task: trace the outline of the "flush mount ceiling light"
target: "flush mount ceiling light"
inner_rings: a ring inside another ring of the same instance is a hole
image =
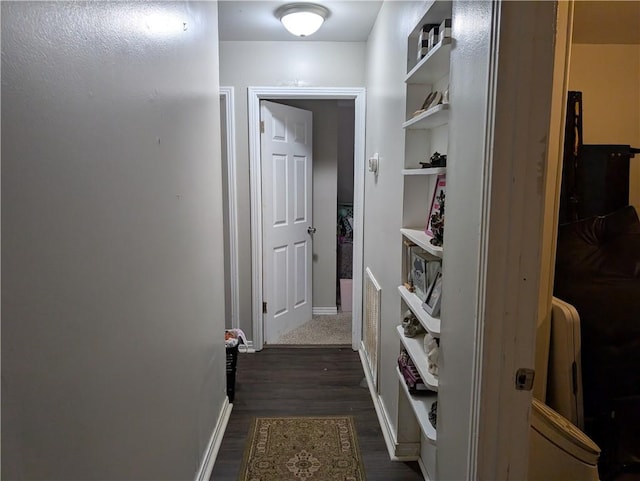
[[[329,14],[329,10],[323,6],[311,3],[295,3],[284,5],[278,8],[275,13],[287,30],[294,35],[302,37],[308,36],[316,32],[320,27]]]

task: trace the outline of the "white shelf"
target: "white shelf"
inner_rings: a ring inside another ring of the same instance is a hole
[[[424,130],[447,124],[449,119],[449,104],[439,104],[406,121],[402,125],[404,129]]]
[[[442,258],[443,256],[443,246],[435,246],[429,241],[433,238],[420,229],[402,228],[400,230],[402,235],[412,241],[420,247],[435,256]]]
[[[402,298],[403,298],[411,310],[416,316],[423,327],[435,338],[439,338],[440,334],[440,325],[441,323],[439,318],[435,318],[429,315],[422,307],[422,302],[418,296],[410,291],[404,286],[399,286],[398,289]]]
[[[404,331],[402,326],[398,324],[397,331],[402,343],[413,361],[423,381],[428,388],[434,391],[438,391],[438,379],[430,373],[429,374],[426,354],[424,351],[424,335],[417,336],[413,338],[404,337]]]
[[[452,38],[444,38],[428,52],[426,56],[420,60],[416,66],[407,74],[405,81],[408,84],[433,84],[449,73],[451,44]]]
[[[446,173],[446,167],[430,167],[428,168],[416,168],[404,169],[401,171],[403,175],[409,176],[412,175],[419,175],[426,176],[435,175],[439,174]]]
[[[396,372],[399,378],[402,387],[412,407],[418,422],[422,431],[429,442],[436,445],[437,439],[437,432],[430,422],[428,417],[432,405],[437,399],[437,394],[435,393],[424,395],[414,395],[410,393],[403,377],[398,367],[396,367]]]

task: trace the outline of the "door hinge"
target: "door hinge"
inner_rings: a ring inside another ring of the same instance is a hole
[[[267,302],[263,302],[262,310],[263,314],[266,314],[267,312]]]
[[[515,382],[516,386],[516,390],[521,390],[528,391],[532,390],[535,373],[534,369],[523,368],[517,369]]]
[[[264,121],[260,121],[260,133],[264,133],[265,131],[265,126]]]

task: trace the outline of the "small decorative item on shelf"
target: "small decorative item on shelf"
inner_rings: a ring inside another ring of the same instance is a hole
[[[429,37],[429,33],[434,27],[439,28],[438,24],[424,24],[421,29],[418,36],[418,44],[417,59],[418,61],[425,57],[430,47],[428,45]]]
[[[423,309],[430,315],[433,317],[437,317],[439,315],[442,295],[442,273],[440,269],[436,274],[435,278],[430,287],[426,299],[422,305]]]
[[[444,20],[443,20],[439,27],[439,34],[440,40],[451,37],[451,20],[452,19],[448,18]]]
[[[436,427],[437,429],[437,401],[434,401],[431,406],[428,416],[429,421],[435,429]]]
[[[424,350],[427,355],[428,367],[428,372],[438,378],[438,370],[439,348],[439,340],[427,333],[424,338]]]
[[[428,50],[432,50],[431,49],[438,44],[439,38],[439,26],[434,26],[429,30],[428,37]]]
[[[421,334],[425,333],[425,330],[411,310],[407,310],[404,314],[402,324],[404,332],[404,336],[409,338],[413,338]]]
[[[419,162],[421,168],[440,167],[446,167],[447,154],[441,154],[436,151],[430,158],[428,162]]]
[[[402,348],[398,361],[399,369],[410,393],[413,394],[419,394],[421,393],[426,394],[431,392],[422,379],[413,361],[405,349]]]
[[[439,174],[437,177],[436,183],[425,230],[426,234],[432,237],[430,241],[433,246],[442,246],[443,242],[445,211],[446,174]]]
[[[442,93],[439,91],[434,91],[429,93],[423,102],[421,108],[412,113],[412,117],[415,117],[432,108],[443,102],[442,101]]]
[[[448,84],[446,88],[443,92],[442,99],[442,103],[444,104],[448,104],[449,102],[449,87]]]

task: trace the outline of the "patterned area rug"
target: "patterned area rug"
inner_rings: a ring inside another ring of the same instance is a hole
[[[255,419],[251,426],[238,481],[365,481],[364,468],[359,451],[355,427],[351,416],[337,417],[260,417]]]

